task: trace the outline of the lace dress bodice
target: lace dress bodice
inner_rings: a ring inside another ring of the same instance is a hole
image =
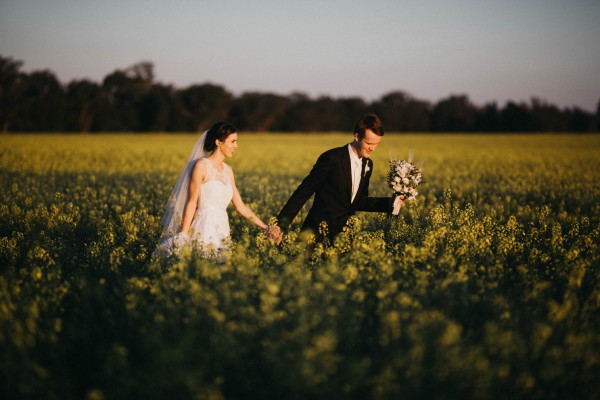
[[[205,210],[226,210],[226,209],[232,198],[233,193],[231,185],[231,176],[230,167],[223,162],[223,166],[222,171],[217,171],[208,159],[203,159],[199,162],[203,162],[206,164],[207,168],[206,176],[202,184],[198,201],[197,215]]]

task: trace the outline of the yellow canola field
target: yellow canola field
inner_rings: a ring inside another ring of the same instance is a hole
[[[392,221],[382,214],[358,214],[354,225],[331,246],[310,249],[297,233],[308,207],[304,208],[279,247],[230,209],[233,249],[225,264],[217,265],[188,253],[167,266],[151,256],[159,234],[164,204],[198,136],[157,134],[87,135],[0,135],[0,368],[1,398],[311,398],[387,399],[406,398],[597,398],[600,334],[600,205],[600,135],[442,135],[389,133],[375,152],[370,194],[389,197],[386,179],[389,158],[412,158],[422,169],[426,182],[419,189],[419,198]],[[322,151],[351,141],[350,134],[257,134],[240,132],[236,155],[230,159],[243,200],[265,220],[276,215]]]

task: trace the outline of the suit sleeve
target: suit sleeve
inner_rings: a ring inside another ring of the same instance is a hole
[[[371,160],[370,170],[366,178],[367,180],[363,189],[359,197],[355,203],[355,209],[358,211],[383,212],[391,212],[393,203],[393,199],[389,197],[369,197],[369,187],[370,179],[373,169],[373,164]]]
[[[329,176],[330,172],[331,161],[330,157],[326,152],[320,156],[310,172],[294,192],[282,209],[277,217],[278,225],[286,230],[300,210],[308,200],[315,192],[321,183]]]

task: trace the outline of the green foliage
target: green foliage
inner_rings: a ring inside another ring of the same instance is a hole
[[[478,398],[592,399],[598,397],[600,312],[600,206],[600,139],[596,136],[386,136],[376,154],[371,195],[389,196],[385,178],[388,157],[413,151],[416,161],[422,161],[427,184],[421,185],[419,199],[392,221],[379,214],[359,214],[334,244],[313,246],[298,233],[305,207],[280,246],[274,245],[253,226],[230,210],[234,249],[221,266],[187,253],[170,265],[164,265],[150,255],[158,239],[164,203],[196,137],[187,136],[15,136],[3,137],[0,145],[0,377],[1,398],[277,398],[315,399]],[[265,220],[277,213],[321,151],[350,139],[346,136],[241,135],[239,150],[231,161],[243,199]]]

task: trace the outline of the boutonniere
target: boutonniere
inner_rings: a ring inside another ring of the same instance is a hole
[[[365,177],[367,173],[370,169],[369,164],[367,161],[365,168],[363,177],[364,175]]]

